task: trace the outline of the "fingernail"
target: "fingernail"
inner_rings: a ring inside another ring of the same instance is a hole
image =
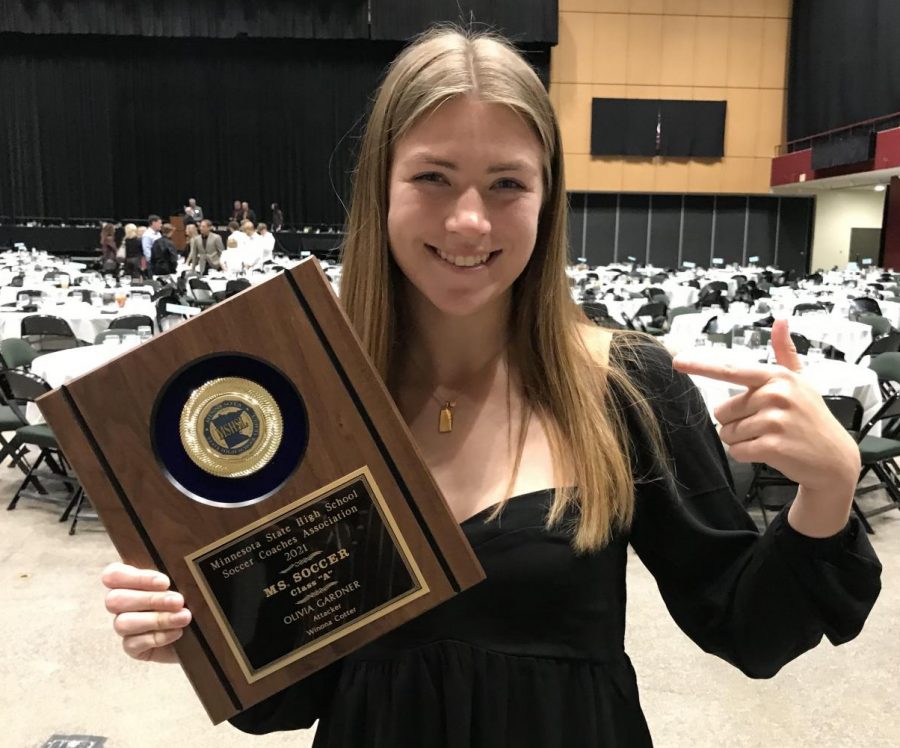
[[[172,620],[174,624],[181,625],[186,624],[190,621],[191,617],[190,611],[186,609],[183,609],[172,615]]]
[[[177,593],[169,593],[164,596],[165,602],[174,604],[181,603],[182,601],[181,595]]]

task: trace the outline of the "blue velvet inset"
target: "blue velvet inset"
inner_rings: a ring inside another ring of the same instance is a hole
[[[284,374],[270,364],[246,355],[236,354],[216,354],[192,362],[173,376],[161,390],[150,424],[152,445],[161,467],[176,487],[191,498],[209,502],[238,505],[253,501],[272,493],[286,480],[300,464],[307,448],[309,433],[307,412],[301,395]],[[193,462],[183,448],[179,432],[179,424],[183,408],[193,391],[208,381],[221,377],[241,377],[257,382],[271,394],[281,410],[283,429],[281,444],[270,462],[252,475],[240,478],[224,478],[207,473]]]

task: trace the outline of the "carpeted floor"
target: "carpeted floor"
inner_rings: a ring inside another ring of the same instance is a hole
[[[178,666],[149,665],[131,660],[122,653],[102,601],[99,570],[116,555],[105,533],[94,523],[83,523],[74,538],[57,522],[58,510],[24,500],[14,512],[0,512],[0,626],[0,685],[3,707],[1,748],[35,748],[46,745],[52,735],[92,735],[106,740],[78,748],[258,747],[311,745],[312,733],[248,737],[226,724],[212,728]],[[667,613],[649,573],[632,554],[628,570],[629,619],[627,647],[639,676],[643,704],[657,747],[758,746],[836,748],[840,746],[900,746],[900,728],[890,715],[900,699],[900,638],[897,634],[900,606],[900,511],[874,518],[876,533],[873,541],[885,568],[883,593],[861,636],[836,650],[826,642],[767,681],[751,681],[717,658],[704,654],[681,633]],[[5,467],[0,470],[0,492],[4,507],[17,482],[17,474]],[[864,502],[869,506],[882,500],[875,492]]]

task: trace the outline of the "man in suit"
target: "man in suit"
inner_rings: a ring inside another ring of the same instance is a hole
[[[255,212],[249,206],[248,202],[245,201],[241,203],[241,215],[239,221],[241,222],[246,221],[250,221],[255,225],[257,221]]]
[[[203,218],[203,209],[196,204],[195,198],[189,198],[188,203],[184,208],[184,218],[185,224],[192,223],[199,223]]]
[[[208,267],[216,269],[220,269],[221,265],[220,259],[224,249],[221,237],[217,234],[211,231],[211,222],[207,219],[200,221],[200,235],[191,240],[188,261],[189,266],[193,271],[199,264],[199,272],[203,275]]]

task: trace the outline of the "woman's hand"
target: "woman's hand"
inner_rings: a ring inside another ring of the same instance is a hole
[[[170,663],[179,661],[172,644],[182,636],[184,627],[191,622],[191,613],[184,605],[184,599],[179,593],[168,591],[170,585],[168,577],[154,570],[139,569],[120,563],[112,563],[103,570],[102,582],[110,590],[106,596],[106,609],[115,615],[113,628],[122,638],[123,648],[128,655],[138,660]]]
[[[674,365],[677,370],[746,386],[748,390],[731,398],[717,407],[713,413],[720,426],[719,434],[734,459],[740,462],[758,462],[768,464],[799,485],[798,501],[802,504],[795,513],[793,506],[789,520],[798,531],[815,536],[824,536],[838,532],[846,523],[860,470],[860,458],[857,443],[831,414],[820,395],[801,375],[802,365],[790,337],[787,320],[776,320],[772,329],[772,342],[777,364],[740,366],[692,361],[682,357],[675,357]],[[803,520],[804,528],[793,521],[802,514],[815,519],[813,523]]]

